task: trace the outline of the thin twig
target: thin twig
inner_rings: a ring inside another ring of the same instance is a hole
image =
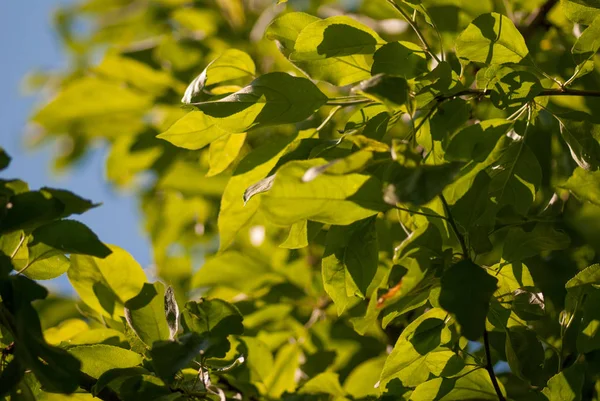
[[[392,0],[387,0],[389,4],[397,10],[411,27],[418,37],[429,54],[439,63],[442,62],[432,49],[426,40],[418,27],[415,23],[405,11]]]
[[[394,206],[395,209],[406,212],[418,215],[426,216],[427,217],[438,218],[444,220],[449,220],[446,216],[435,214],[423,212],[414,211],[407,208],[400,207],[398,206]]]
[[[335,115],[338,111],[342,109],[342,106],[337,106],[333,108],[329,114],[323,121],[316,129],[316,132],[320,132],[328,123]]]
[[[21,236],[20,240],[18,244],[12,253],[10,257],[11,260],[14,259],[25,240],[26,237],[24,233],[22,233]]]
[[[469,250],[466,244],[465,238],[459,230],[457,225],[451,213],[450,208],[443,194],[440,194],[439,196],[444,208],[445,212],[447,215],[447,220],[458,239],[463,253],[466,260],[471,260]]]

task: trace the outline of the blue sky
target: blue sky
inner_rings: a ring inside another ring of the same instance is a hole
[[[72,4],[73,0],[2,0],[0,4],[0,53],[2,57],[0,68],[0,146],[4,147],[13,158],[11,166],[0,174],[0,178],[19,178],[27,181],[32,189],[47,186],[68,189],[84,197],[104,204],[76,218],[86,224],[105,242],[118,245],[128,251],[145,267],[150,263],[151,257],[149,244],[142,231],[137,203],[132,194],[115,191],[104,179],[104,163],[107,151],[100,146],[80,165],[65,174],[58,175],[51,170],[53,146],[33,150],[24,148],[23,134],[28,117],[41,99],[35,96],[24,96],[21,89],[24,75],[35,69],[54,70],[66,67],[67,58],[52,28],[52,12],[61,4]]]

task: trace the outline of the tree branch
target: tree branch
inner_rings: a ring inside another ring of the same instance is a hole
[[[542,91],[535,95],[535,97],[550,96],[571,96],[594,97],[600,97],[600,91],[590,90],[582,90],[566,88],[558,88],[554,89],[550,88],[548,89],[543,89]],[[466,89],[451,95],[447,95],[438,96],[436,99],[438,102],[458,97],[469,95],[473,95],[484,96],[490,93],[490,89]]]
[[[496,393],[498,397],[499,401],[506,401],[506,400],[500,388],[495,374],[493,368],[490,348],[488,334],[487,330],[484,329],[483,336],[485,353],[486,357],[486,370],[487,370],[491,380]]]

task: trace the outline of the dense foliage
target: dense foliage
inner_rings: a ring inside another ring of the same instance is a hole
[[[99,205],[62,189],[31,189],[19,179],[0,179],[0,396],[12,400],[104,400],[109,401],[258,400],[600,400],[600,263],[600,145],[600,66],[595,62],[600,43],[600,7],[595,0],[362,0],[353,1],[197,0],[89,0],[56,13],[57,31],[73,59],[70,71],[37,74],[29,81],[32,89],[48,89],[56,95],[32,116],[39,142],[57,141],[56,169],[70,168],[81,161],[97,141],[109,145],[105,176],[115,186],[137,190],[153,254],[153,265],[145,271],[124,249],[104,243],[75,216]],[[78,297],[77,301],[49,292],[38,282],[66,274]],[[11,157],[0,151],[0,169],[7,166]]]

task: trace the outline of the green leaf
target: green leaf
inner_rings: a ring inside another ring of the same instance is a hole
[[[351,18],[346,16],[336,16],[321,20],[316,21],[306,26],[299,34],[295,42],[294,48],[294,52],[290,54],[290,59],[295,61],[310,60],[317,60],[332,57],[338,57],[359,54],[374,54],[377,45],[381,45],[385,43],[375,31]]]
[[[413,168],[408,168],[395,163],[391,168],[388,179],[390,183],[385,191],[384,198],[387,203],[393,205],[400,203],[407,203],[419,206],[427,203],[431,201],[443,191],[446,186],[453,182],[458,175],[462,165],[461,163],[447,163],[440,165],[423,165]]]
[[[586,298],[583,307],[583,314],[580,326],[580,330],[577,334],[576,345],[577,351],[583,354],[591,352],[600,349],[600,312],[597,306],[600,299],[600,291],[594,289],[593,291],[589,291]]]
[[[117,368],[129,368],[140,365],[143,360],[141,355],[129,350],[113,346],[101,344],[95,344],[93,345],[83,345],[72,347],[68,349],[69,353],[73,355],[82,362],[81,370],[90,376],[97,379],[109,370]]]
[[[202,299],[198,302],[191,301],[186,304],[183,314],[186,323],[189,329],[199,334],[208,334],[218,337],[225,337],[229,335],[235,334],[239,335],[243,334],[242,316],[237,308],[233,305],[219,299],[206,300]]]
[[[300,394],[328,394],[335,397],[344,397],[346,393],[340,384],[338,374],[333,372],[324,372],[312,378],[301,387],[298,392]]]
[[[596,16],[588,27],[583,32],[572,47],[571,52],[575,61],[579,66],[580,68],[589,60],[593,58],[600,48],[600,19]]]
[[[230,134],[219,128],[216,123],[215,119],[199,111],[191,111],[183,117],[175,122],[167,131],[158,135],[157,138],[163,139],[171,143],[176,146],[186,149],[195,150],[200,149]]]
[[[33,239],[29,245],[43,244],[59,250],[65,253],[87,255],[104,258],[111,254],[111,250],[99,240],[97,236],[86,226],[78,221],[70,220],[58,220],[35,229],[32,234]]]
[[[12,388],[17,384],[20,383],[23,378],[25,374],[25,367],[22,366],[19,360],[13,359],[5,365],[0,375],[0,397],[6,398],[10,392],[16,390]],[[11,400],[15,398],[14,394],[11,398]],[[32,397],[33,401],[35,399]]]
[[[91,394],[97,395],[105,388],[111,383],[117,380],[129,377],[142,375],[147,373],[148,375],[149,371],[141,367],[130,367],[126,368],[117,368],[109,370],[103,373],[98,379],[96,383],[92,388]]]
[[[152,360],[151,362],[157,375],[167,383],[171,383],[176,373],[190,364],[208,344],[206,340],[196,333],[193,332],[182,335],[176,341],[163,341],[154,343],[152,348],[149,353]]]
[[[505,348],[508,362],[512,372],[522,379],[531,383],[535,383],[539,380],[545,359],[544,350],[534,331],[524,326],[514,326],[507,329]]]
[[[140,292],[140,293],[126,302],[124,311],[127,322],[140,339],[150,348],[154,342],[162,340],[169,340],[172,336],[167,322],[165,310],[165,293],[164,284],[157,282],[153,284],[145,283]]]
[[[270,25],[267,28],[265,35],[269,40],[273,40],[277,42],[282,53],[287,57],[293,52],[295,44],[299,34],[304,28],[312,23],[320,20],[319,18],[303,12],[291,12],[282,15],[272,21]]]
[[[488,374],[483,368],[467,366],[453,378],[438,378],[427,381],[418,385],[411,395],[411,401],[428,401],[432,400],[441,401],[464,400],[486,400],[497,401],[498,397]],[[503,395],[506,395],[502,383],[499,383]]]
[[[116,81],[124,82],[132,86],[141,91],[150,93],[154,95],[159,95],[163,93],[170,87],[174,86],[175,80],[167,71],[153,69],[148,64],[135,60],[130,57],[125,57],[114,54],[107,54],[99,65],[93,71],[101,76],[110,78]]]
[[[592,203],[592,204],[600,206],[600,171],[586,171],[585,169],[578,167],[574,171],[571,177],[567,181],[560,185],[560,187],[567,189],[575,195],[578,199]]]
[[[490,195],[499,210],[505,206],[511,207],[518,213],[522,215],[526,215],[534,200],[537,190],[541,184],[542,177],[542,173],[540,165],[535,155],[529,147],[524,141],[524,138],[520,137],[508,145],[500,158],[491,164],[486,170],[491,178],[490,187]]]
[[[209,258],[192,278],[191,287],[196,288],[219,286],[237,289],[243,292],[249,292],[254,290],[266,283],[273,282],[277,282],[281,280],[280,276],[272,272],[269,266],[244,255],[236,251],[226,251]]]
[[[600,289],[600,264],[594,264],[589,266],[582,270],[578,273],[566,283],[565,288],[569,290],[575,289],[579,287],[592,286]]]
[[[552,377],[548,380],[547,387],[542,390],[542,392],[548,399],[548,401],[582,401],[582,390],[584,381],[585,369],[584,364],[576,363]]]
[[[286,149],[293,141],[295,137],[284,137],[273,140],[268,143],[255,149],[240,161],[233,175],[229,180],[222,196],[218,220],[220,243],[220,251],[230,246],[238,232],[249,223],[259,208],[261,201],[261,197],[255,197],[246,203],[243,197],[247,188],[265,178],[284,154]]]
[[[497,144],[498,140],[508,132],[513,127],[514,123],[503,119],[489,119],[476,124],[471,125],[461,130],[452,137],[445,151],[445,158],[450,161],[469,161],[473,160],[481,162],[487,158]]]
[[[514,301],[513,299],[512,309],[518,317],[524,320],[538,320],[543,318],[546,314],[546,307],[543,293],[538,292],[534,289],[528,288],[529,289],[515,291]]]
[[[523,59],[528,56],[529,52],[524,40],[512,21],[507,17],[497,13],[490,13],[481,15],[471,22],[471,24],[460,34],[456,41],[456,54],[461,61],[482,63],[487,65],[494,64],[518,63]]]
[[[276,177],[270,190],[260,195],[261,201],[261,209],[271,222],[282,225],[291,225],[300,220],[307,219],[326,224],[347,225],[375,214],[388,208],[383,202],[381,192],[381,184],[376,177],[354,173],[340,176],[323,174],[308,182],[302,181],[306,171],[312,167],[326,163],[325,159],[313,159],[306,161],[295,161],[287,163],[278,170]]]
[[[71,256],[71,267],[68,272],[68,279],[84,303],[97,312],[107,317],[116,318],[124,315],[123,305],[128,300],[139,294],[146,281],[145,273],[139,265],[130,254],[120,248],[111,245],[109,247],[112,252],[108,257],[101,259],[90,256],[76,255]]]
[[[371,70],[372,76],[382,73],[392,76],[398,76],[407,79],[411,79],[423,73],[428,72],[427,67],[427,57],[425,51],[414,43],[401,41],[402,42],[393,42],[386,44],[377,50],[373,56],[373,64]]]
[[[10,204],[5,214],[0,215],[0,233],[6,233],[20,229],[32,229],[56,219],[66,217],[73,214],[80,214],[98,205],[80,197],[68,191],[49,188],[43,188],[38,191],[33,191],[18,193],[9,198],[7,204]]]
[[[600,167],[600,144],[596,138],[600,135],[600,126],[591,123],[586,121],[577,121],[562,119],[560,121],[561,134],[571,151],[571,155],[575,161],[582,169],[589,170],[598,170]]]
[[[369,151],[361,150],[342,158],[335,159],[323,165],[313,167],[307,170],[303,177],[303,182],[309,182],[313,180],[321,174],[342,175],[359,171],[363,169],[373,158],[373,153]]]
[[[0,281],[0,296],[2,297],[3,315],[10,316],[12,321],[10,326],[12,337],[14,341],[14,358],[19,361],[20,365],[32,371],[41,385],[49,391],[65,393],[71,393],[77,389],[80,365],[79,361],[63,349],[48,345],[43,336],[40,319],[37,312],[32,305],[33,301],[45,299],[48,294],[47,290],[28,278],[18,275]]]
[[[300,365],[299,360],[301,355],[299,346],[296,342],[282,346],[276,356],[269,376],[265,380],[266,393],[271,397],[277,399],[286,391],[293,392],[296,387],[296,371]]]
[[[387,108],[383,105],[379,104],[369,104],[353,112],[350,117],[346,123],[344,129],[345,133],[347,131],[358,130],[366,127],[369,123],[371,121],[382,115],[389,117],[389,113]]]
[[[34,244],[30,243],[28,246],[28,257],[24,266],[16,264],[16,267],[28,277],[35,280],[46,280],[58,277],[69,270],[70,262],[63,252],[45,244],[41,243]]]
[[[399,77],[389,76],[385,74],[378,74],[363,82],[352,90],[374,99],[380,102],[388,105],[388,107],[393,108],[405,104],[408,98],[409,87],[406,79]]]
[[[339,86],[343,86],[357,82],[366,79],[370,78],[370,65],[364,55],[350,55],[352,56],[333,57],[319,60],[301,61],[292,61],[298,68],[314,79],[326,81]],[[321,19],[308,14],[299,12],[291,12],[278,17],[268,27],[266,33],[266,37],[277,42],[279,48],[283,54],[288,58],[293,51],[295,43],[300,33],[306,26]]]
[[[354,297],[365,298],[367,294],[367,289],[373,280],[378,266],[378,247],[376,227],[374,217],[366,220],[356,222],[347,226],[332,226],[327,234],[326,245],[322,261],[322,273],[324,288],[337,306],[338,315],[342,314]]]
[[[288,249],[300,249],[306,247],[315,237],[321,230],[324,224],[303,220],[292,225],[285,241],[280,244],[280,247]]]
[[[506,296],[526,287],[531,287],[535,285],[529,269],[526,265],[519,262],[515,262],[510,264],[503,262],[490,267],[487,272],[498,279],[498,288],[495,294],[497,296]]]
[[[246,134],[228,134],[228,135],[220,138],[212,142],[209,149],[209,164],[210,168],[207,174],[207,177],[211,177],[219,174],[225,170],[235,161],[246,141]]]
[[[127,88],[117,82],[113,82],[90,76],[85,76],[69,83],[51,102],[46,105],[33,116],[32,120],[50,131],[62,131],[76,121],[86,125],[90,125],[110,117],[115,118],[121,116],[138,119],[151,108],[153,97]]]
[[[516,262],[539,254],[543,252],[565,249],[569,247],[570,241],[569,236],[563,232],[557,231],[551,226],[542,224],[537,224],[532,231],[527,232],[520,228],[511,228],[508,233],[504,242],[502,257],[509,262]]]
[[[360,364],[355,368],[351,372],[343,383],[343,388],[345,392],[357,399],[369,396],[376,396],[378,392],[375,386],[378,381],[386,359],[386,355],[371,359],[370,359]]]
[[[591,25],[596,17],[600,14],[600,4],[594,0],[561,0],[562,9],[566,17],[576,23],[584,25]]]
[[[5,169],[9,166],[11,159],[11,158],[8,154],[4,149],[5,148],[0,147],[0,171],[4,170]]]
[[[394,379],[399,379],[403,386],[416,386],[428,379],[429,375],[433,373],[426,362],[428,358],[439,362],[436,353],[441,351],[447,356],[446,363],[450,360],[452,352],[443,346],[450,341],[451,333],[445,324],[448,314],[443,309],[433,308],[417,318],[403,330],[392,351],[387,358],[380,377],[379,389],[383,393],[390,382]]]
[[[517,111],[520,107],[534,99],[544,89],[536,75],[527,71],[515,71],[510,68],[506,67],[496,71],[494,86],[491,88],[490,99],[497,108],[505,110],[509,112]]]
[[[491,297],[497,288],[498,280],[488,274],[479,266],[468,260],[463,260],[450,267],[443,275],[441,281],[441,289],[439,300],[441,307],[454,315],[461,328],[461,334],[474,342],[480,338],[485,328],[485,322]]]
[[[199,103],[195,105],[206,114],[214,118],[215,124],[222,129],[234,133],[243,133],[253,128],[299,122],[308,118],[319,108],[327,102],[328,98],[308,79],[296,77],[281,72],[273,72],[261,76],[239,91],[223,98],[218,100]]]
[[[465,234],[466,239],[473,250],[477,254],[489,252],[493,247],[489,239],[489,234],[493,229],[495,221],[495,206],[488,196],[489,186],[491,180],[485,171],[480,171],[476,176],[469,189],[459,200],[455,202],[451,209],[451,213],[458,226]]]
[[[209,63],[200,75],[193,80],[187,88],[181,102],[188,104],[192,103],[195,96],[203,93],[206,87],[211,86],[225,82],[247,77],[254,77],[256,70],[254,63],[250,56],[245,52],[235,49],[227,49],[218,57]]]

